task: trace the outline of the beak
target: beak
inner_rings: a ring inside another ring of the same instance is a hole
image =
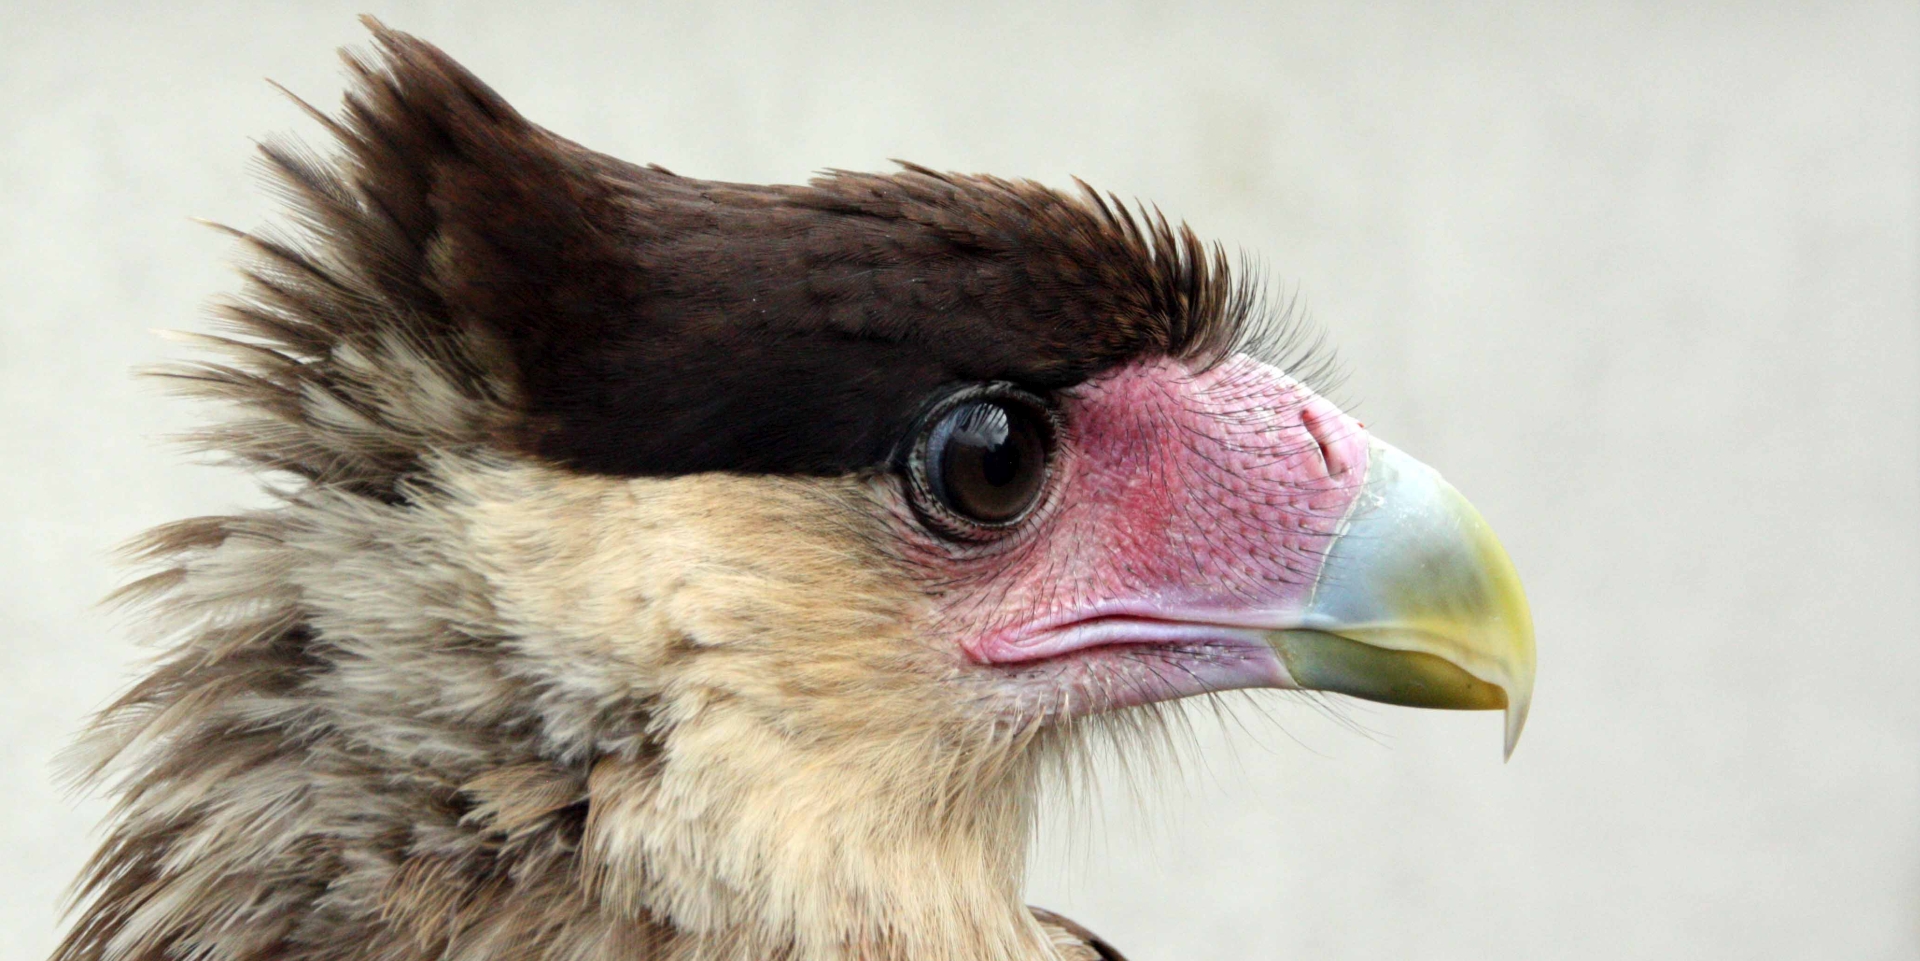
[[[1269,632],[1266,636],[1297,688],[1335,692],[1385,703],[1434,708],[1505,711],[1505,756],[1510,757],[1527,718],[1535,672],[1535,652],[1531,614],[1511,560],[1478,512],[1435,471],[1389,445],[1372,440],[1364,487],[1336,534],[1297,627]]]

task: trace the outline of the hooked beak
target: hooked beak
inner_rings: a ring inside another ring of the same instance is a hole
[[[1267,631],[1266,638],[1296,687],[1344,694],[1385,703],[1432,708],[1505,711],[1505,756],[1510,757],[1526,721],[1536,669],[1531,615],[1511,560],[1478,512],[1434,470],[1389,445],[1371,439],[1365,484],[1334,538],[1297,626]]]

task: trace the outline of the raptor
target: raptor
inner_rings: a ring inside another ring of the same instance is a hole
[[[327,156],[279,142],[262,149],[289,216],[281,228],[242,233],[246,287],[222,307],[227,328],[167,375],[226,408],[195,440],[265,479],[266,507],[164,525],[135,546],[152,571],[123,590],[166,653],[86,736],[86,774],[112,785],[120,801],[56,961],[633,961],[637,959],[943,961],[1119,958],[1099,937],[1023,901],[1023,869],[1039,791],[1095,742],[1162,724],[1182,699],[1256,687],[1331,692],[1401,704],[1505,711],[1508,751],[1526,719],[1534,668],[1531,619],[1507,555],[1459,493],[1311,389],[1311,372],[1288,360],[1253,279],[1186,227],[1099,193],[910,166],[885,174],[830,172],[801,187],[715,183],[615,160],[537,126],[435,47],[372,22],[373,52],[348,58],[353,84],[338,115],[314,114],[337,145]]]

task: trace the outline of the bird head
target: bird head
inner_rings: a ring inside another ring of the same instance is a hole
[[[233,415],[198,440],[279,479],[270,508],[163,527],[142,548],[163,569],[132,587],[175,646],[168,662],[104,716],[94,746],[123,772],[123,810],[61,961],[178,955],[402,958],[540,951],[553,956],[1019,958],[1052,950],[1019,894],[1035,792],[1051,765],[1101,731],[1155,723],[1175,700],[1251,687],[1329,691],[1409,705],[1506,710],[1508,750],[1524,721],[1533,672],[1531,624],[1510,563],[1477,514],[1432,471],[1369,434],[1284,357],[1253,282],[1186,228],[1096,193],[908,166],[893,174],[829,173],[802,187],[706,182],[600,155],[536,126],[435,47],[374,25],[377,53],[348,60],[355,84],[339,117],[316,115],[341,146],[328,161],[282,144],[264,152],[298,230],[248,233],[248,291],[223,309],[237,333],[198,340],[224,356],[171,371],[188,389],[235,403]]]

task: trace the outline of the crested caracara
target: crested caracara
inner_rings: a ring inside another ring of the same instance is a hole
[[[1397,704],[1505,709],[1508,750],[1524,722],[1534,667],[1530,618],[1509,561],[1476,513],[1431,470],[1374,438],[1275,356],[1254,287],[1189,230],[1101,195],[909,166],[894,174],[828,173],[802,187],[701,181],[596,153],[535,125],[435,47],[373,23],[375,54],[348,58],[353,85],[338,116],[315,114],[339,147],[329,159],[283,144],[263,148],[292,228],[244,234],[246,288],[222,309],[229,330],[168,375],[231,412],[194,440],[267,477],[270,507],[161,526],[134,547],[154,571],[122,590],[167,651],[155,668],[100,717],[83,743],[82,774],[110,782],[120,801],[56,961],[766,961],[1020,961],[1119,957],[1074,923],[1023,904],[1022,877],[1038,785],[1092,735],[1156,723],[1171,700],[1249,687],[1333,691]]]

